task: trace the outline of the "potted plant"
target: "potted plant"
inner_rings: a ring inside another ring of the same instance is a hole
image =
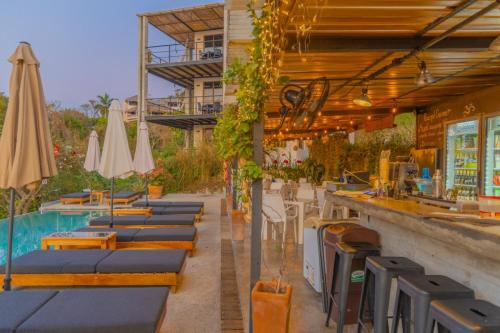
[[[148,190],[149,198],[154,199],[158,199],[162,197],[164,184],[165,184],[165,180],[163,174],[158,174],[150,180],[148,187]]]
[[[252,296],[253,332],[258,333],[272,332],[275,333],[287,333],[289,329],[289,324],[291,304],[292,285],[288,284],[280,284],[279,281],[258,281],[252,291]]]

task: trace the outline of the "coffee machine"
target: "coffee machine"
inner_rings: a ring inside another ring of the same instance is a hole
[[[411,162],[392,162],[391,164],[390,180],[393,185],[393,187],[399,189],[399,191],[404,191],[408,194],[411,194],[414,186],[415,186],[415,180],[417,179],[419,170],[418,164]]]

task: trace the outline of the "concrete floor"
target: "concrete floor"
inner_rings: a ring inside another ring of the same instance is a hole
[[[284,271],[284,281],[293,284],[292,304],[290,324],[290,333],[315,332],[319,333],[324,332],[335,332],[335,325],[333,322],[328,328],[323,325],[326,317],[322,310],[320,294],[316,293],[312,287],[311,288],[302,275],[302,258],[303,248],[293,242],[293,238],[289,237],[286,248],[286,267]],[[245,241],[233,241],[233,249],[235,257],[237,276],[244,321],[246,331],[248,328],[248,319],[249,315],[248,311],[250,252],[250,229],[247,224]],[[279,277],[279,268],[281,264],[282,253],[280,245],[277,241],[268,240],[262,242],[262,249],[263,251],[261,275],[262,279],[270,279]],[[345,332],[353,330],[351,327],[346,327]]]
[[[187,265],[184,272],[184,279],[181,286],[176,294],[169,295],[166,318],[160,332],[165,333],[209,333],[220,332],[220,307],[220,267],[221,263],[220,211],[220,200],[222,196],[212,196],[175,194],[166,196],[164,199],[182,201],[205,201],[205,212],[201,222],[196,224],[198,234],[197,249],[194,256],[187,258]]]

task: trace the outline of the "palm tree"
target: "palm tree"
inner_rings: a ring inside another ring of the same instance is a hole
[[[107,117],[107,114],[111,105],[111,103],[114,99],[109,96],[109,94],[105,93],[103,95],[99,95],[97,96],[98,100],[96,104],[95,103],[95,108],[99,111],[102,117]]]

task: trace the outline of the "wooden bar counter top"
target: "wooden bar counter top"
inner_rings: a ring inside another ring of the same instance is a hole
[[[344,206],[360,213],[360,224],[379,232],[382,244],[382,255],[399,256],[405,256],[417,262],[426,268],[426,274],[439,274],[448,276],[474,289],[478,297],[488,300],[500,305],[500,219],[498,225],[484,224],[479,224],[471,220],[465,219],[461,222],[438,216],[440,214],[454,213],[450,210],[420,203],[412,200],[397,200],[390,198],[362,198],[338,195],[327,191],[326,199],[332,201],[335,205]]]

